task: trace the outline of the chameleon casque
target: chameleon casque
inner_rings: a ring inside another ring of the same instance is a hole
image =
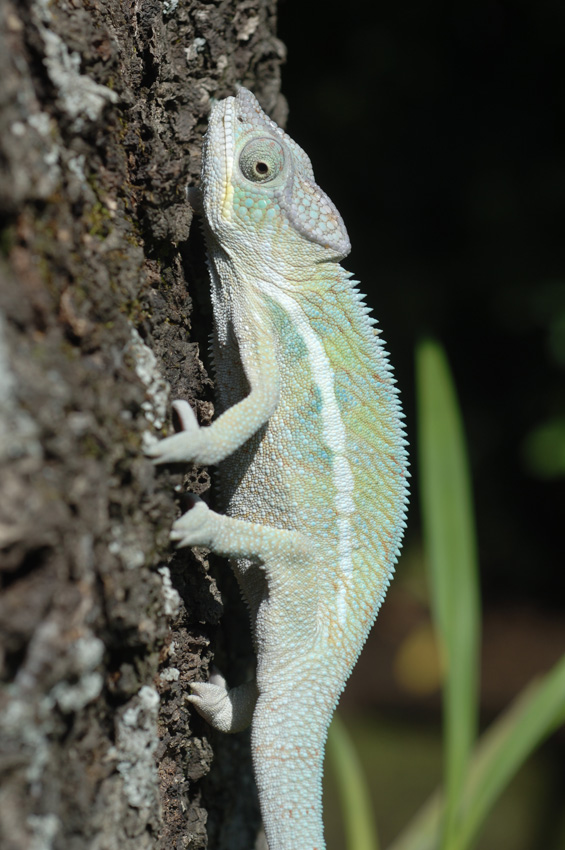
[[[156,463],[187,462],[218,464],[222,513],[216,513],[195,496],[191,509],[174,524],[171,537],[180,546],[205,546],[229,558],[249,610],[257,658],[256,682],[229,689],[220,675],[192,686],[191,702],[212,725],[224,731],[238,731],[252,721],[252,754],[268,850],[322,850],[324,846],[321,792],[322,762],[327,731],[336,703],[381,605],[399,553],[407,503],[407,461],[400,403],[386,352],[351,275],[338,264],[351,250],[347,233],[337,209],[316,183],[308,156],[262,110],[250,91],[240,87],[236,96],[214,103],[203,147],[201,196],[188,195],[202,215],[207,245],[215,326],[212,342],[220,415],[209,427],[200,427],[187,402],[175,402],[183,430],[151,447],[149,453]]]

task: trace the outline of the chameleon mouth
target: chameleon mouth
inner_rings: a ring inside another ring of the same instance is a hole
[[[223,122],[223,194],[221,206],[223,217],[228,220],[233,209],[233,192],[232,178],[234,163],[235,133],[235,123],[237,119],[237,107],[235,98],[231,97],[224,101],[225,107],[222,116]]]
[[[229,97],[213,105],[211,112],[207,134],[206,154],[207,164],[212,176],[209,186],[210,195],[208,205],[209,216],[219,217],[225,221],[230,221],[233,208],[233,194],[232,177],[234,165],[233,161],[235,142],[235,124],[237,120],[237,111],[236,98]]]

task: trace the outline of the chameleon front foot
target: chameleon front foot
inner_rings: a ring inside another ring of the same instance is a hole
[[[209,682],[205,683],[200,682],[191,684],[191,695],[185,698],[191,702],[202,717],[211,725],[219,731],[233,733],[241,731],[250,725],[257,697],[257,689],[254,681],[229,689],[224,678],[217,670],[211,674]]]
[[[146,455],[150,457],[155,464],[178,463],[184,463],[192,461],[197,461],[200,448],[201,434],[202,430],[189,404],[183,400],[173,401],[173,408],[177,414],[182,428],[180,432],[162,440],[146,449]]]
[[[189,494],[190,506],[187,512],[173,523],[170,538],[179,548],[189,546],[205,546],[213,549],[214,532],[213,519],[217,515],[212,512],[206,503],[194,494]]]

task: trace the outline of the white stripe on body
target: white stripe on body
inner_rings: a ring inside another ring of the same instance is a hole
[[[324,438],[333,455],[333,481],[336,494],[336,504],[338,536],[338,559],[340,579],[340,585],[337,596],[337,607],[338,621],[343,629],[346,625],[347,615],[346,596],[348,587],[353,577],[351,520],[351,516],[354,511],[354,480],[349,461],[346,455],[346,432],[336,398],[334,384],[334,376],[330,361],[318,337],[312,328],[302,309],[294,299],[276,287],[263,280],[264,291],[285,310],[293,325],[304,341],[308,351],[313,379],[322,399],[322,422]]]

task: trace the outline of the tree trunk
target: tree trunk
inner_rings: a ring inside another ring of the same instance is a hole
[[[253,847],[259,821],[246,736],[214,736],[184,700],[190,680],[206,678],[213,646],[223,672],[235,679],[244,677],[250,654],[246,616],[224,563],[218,566],[221,596],[204,552],[171,555],[167,532],[179,509],[173,496],[183,472],[156,471],[143,456],[147,434],[165,434],[172,397],[188,398],[204,424],[212,417],[211,382],[198,356],[210,328],[201,240],[184,249],[192,220],[184,187],[198,182],[201,142],[211,98],[229,95],[238,81],[253,89],[276,120],[284,122],[284,102],[279,94],[279,71],[285,48],[275,39],[275,0],[200,2],[196,0],[0,0],[0,562],[1,570],[0,631],[2,646],[0,845],[7,850],[194,848],[210,847],[243,850]],[[201,493],[210,485],[206,471],[188,469],[191,489]],[[194,310],[190,295],[199,287],[203,304]],[[219,631],[225,596],[231,600]]]

